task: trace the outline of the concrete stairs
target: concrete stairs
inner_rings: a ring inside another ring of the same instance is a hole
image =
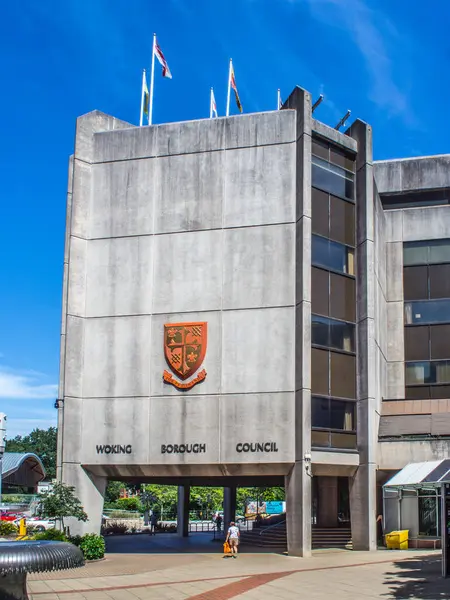
[[[262,547],[268,550],[281,551],[287,551],[287,546],[286,523],[283,522],[276,525],[267,527],[263,527],[249,531],[241,530],[241,542],[247,546]],[[351,528],[312,528],[312,549],[319,549],[332,548],[343,549],[352,549]]]

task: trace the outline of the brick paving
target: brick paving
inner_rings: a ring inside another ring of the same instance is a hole
[[[108,554],[107,560],[90,564],[83,568],[69,573],[36,574],[28,581],[31,600],[282,600],[298,600],[303,597],[312,600],[367,600],[377,598],[435,600],[450,597],[450,583],[440,578],[440,552],[409,551],[365,553],[361,552],[321,552],[308,559],[303,559],[273,554],[242,554],[237,560],[225,559],[216,551],[208,554],[176,554],[172,555],[146,554]]]

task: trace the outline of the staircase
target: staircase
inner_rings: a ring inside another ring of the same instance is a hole
[[[275,551],[287,551],[286,521],[278,524],[267,527],[263,527],[249,531],[241,530],[241,542],[248,546],[261,547]],[[351,528],[312,528],[312,549],[326,549],[330,548],[343,549],[352,549]]]

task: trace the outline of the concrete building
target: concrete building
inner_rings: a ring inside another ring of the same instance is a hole
[[[433,325],[450,319],[450,265],[450,226],[448,156],[373,162],[371,127],[357,119],[344,134],[312,118],[310,93],[296,87],[280,111],[138,128],[96,111],[78,118],[74,154],[69,163],[59,402],[58,474],[65,481],[76,486],[90,520],[77,526],[80,531],[99,531],[107,478],[136,482],[165,482],[179,485],[179,530],[186,535],[189,485],[222,485],[225,489],[225,520],[235,512],[236,485],[282,485],[286,486],[288,551],[302,557],[311,551],[312,529],[350,522],[355,549],[376,549],[377,491],[389,475],[413,460],[448,456],[448,441],[442,440],[450,430],[449,385],[450,325]]]

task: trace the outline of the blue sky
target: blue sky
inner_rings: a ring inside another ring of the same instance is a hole
[[[450,6],[446,0],[435,0],[432,11],[420,0],[186,0],[4,0],[0,25],[1,128],[0,141],[0,410],[9,414],[9,435],[29,432],[34,426],[46,427],[55,422],[54,403],[58,373],[62,267],[68,156],[72,153],[76,117],[96,108],[135,124],[139,119],[141,69],[149,65],[154,30],[174,76],[172,81],[156,77],[154,123],[208,117],[210,86],[214,86],[219,114],[224,115],[229,57],[233,57],[238,88],[245,112],[275,109],[277,87],[285,98],[296,84],[306,88],[316,97],[322,92],[326,97],[315,116],[333,126],[347,110],[374,126],[374,153],[376,159],[450,152],[449,88],[450,40],[448,33]]]

